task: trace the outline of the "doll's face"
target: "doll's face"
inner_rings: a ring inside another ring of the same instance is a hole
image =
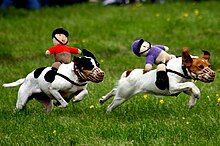
[[[140,48],[140,52],[139,52],[141,56],[146,56],[148,52],[150,47],[151,47],[150,43],[149,43],[145,41],[144,41]]]
[[[63,44],[66,44],[67,41],[68,41],[68,38],[64,34],[57,34],[55,36],[59,40],[58,42],[55,38],[53,38],[53,43],[54,45],[60,44],[60,42],[62,42]],[[59,42],[59,41],[61,41]]]

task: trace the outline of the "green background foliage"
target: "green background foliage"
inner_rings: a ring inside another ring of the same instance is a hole
[[[17,96],[18,87],[7,89],[0,87],[0,145],[114,145],[216,145],[220,143],[220,107],[217,102],[220,97],[219,88],[219,78],[218,74],[220,62],[219,58],[220,15],[219,11],[220,7],[220,2],[216,1],[203,1],[199,3],[180,1],[176,2],[166,2],[163,4],[150,4],[150,3],[121,6],[105,6],[95,3],[85,3],[62,7],[45,7],[38,11],[33,11],[11,8],[0,12],[0,83],[11,82],[25,76],[34,69],[41,66],[50,66],[53,62],[53,57],[45,57],[44,53],[48,47],[52,46],[51,34],[54,29],[58,27],[64,27],[70,32],[69,45],[81,48],[86,48],[93,52],[101,64],[101,68],[105,71],[105,78],[103,82],[98,84],[90,83],[88,87],[89,95],[81,102],[74,104],[71,101],[67,108],[63,109],[55,107],[49,115],[44,112],[41,104],[34,100],[27,104],[26,110],[18,112],[14,110]],[[110,90],[115,85],[121,74],[125,69],[139,68],[143,68],[145,59],[136,57],[132,52],[130,48],[131,44],[137,38],[143,38],[155,44],[163,44],[169,46],[169,52],[176,55],[181,55],[181,49],[188,46],[192,55],[202,55],[201,49],[210,51],[212,56],[211,59],[212,67],[216,72],[216,78],[214,82],[207,84],[199,82],[194,82],[201,90],[201,97],[193,109],[188,109],[187,105],[189,98],[187,95],[181,94],[177,97],[158,97],[153,95],[143,94],[136,95],[130,100],[108,115],[105,111],[106,107],[112,101],[109,101],[103,105],[99,105],[98,100]]]

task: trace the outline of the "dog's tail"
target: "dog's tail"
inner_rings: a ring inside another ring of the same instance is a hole
[[[22,79],[18,79],[17,81],[10,83],[6,83],[1,86],[5,87],[13,87],[21,85],[23,82],[24,84],[25,78],[20,78]]]

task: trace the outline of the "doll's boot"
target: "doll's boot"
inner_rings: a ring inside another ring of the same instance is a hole
[[[169,89],[169,82],[168,77],[166,71],[157,71],[156,80],[155,84],[156,84],[157,87],[161,90]]]

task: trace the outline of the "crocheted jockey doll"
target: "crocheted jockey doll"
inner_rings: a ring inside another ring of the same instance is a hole
[[[81,54],[81,50],[75,47],[71,47],[67,46],[68,42],[68,40],[69,32],[62,28],[57,28],[52,32],[52,36],[53,44],[55,46],[50,47],[45,53],[47,55],[53,54],[55,58],[55,63],[53,63],[52,67],[56,69],[58,69],[61,64],[63,63],[67,64],[71,62],[72,61],[72,57],[71,54]]]
[[[146,57],[145,72],[146,72],[150,71],[153,67],[153,63],[157,65],[157,76],[155,84],[159,89],[164,90],[169,87],[168,76],[167,78],[166,68],[166,64],[171,58],[175,58],[175,56],[173,55],[168,54],[167,51],[170,49],[166,46],[162,45],[153,45],[149,42],[143,40],[143,39],[139,39],[134,41],[131,47],[132,47],[133,53],[139,57],[142,56],[142,57]]]

